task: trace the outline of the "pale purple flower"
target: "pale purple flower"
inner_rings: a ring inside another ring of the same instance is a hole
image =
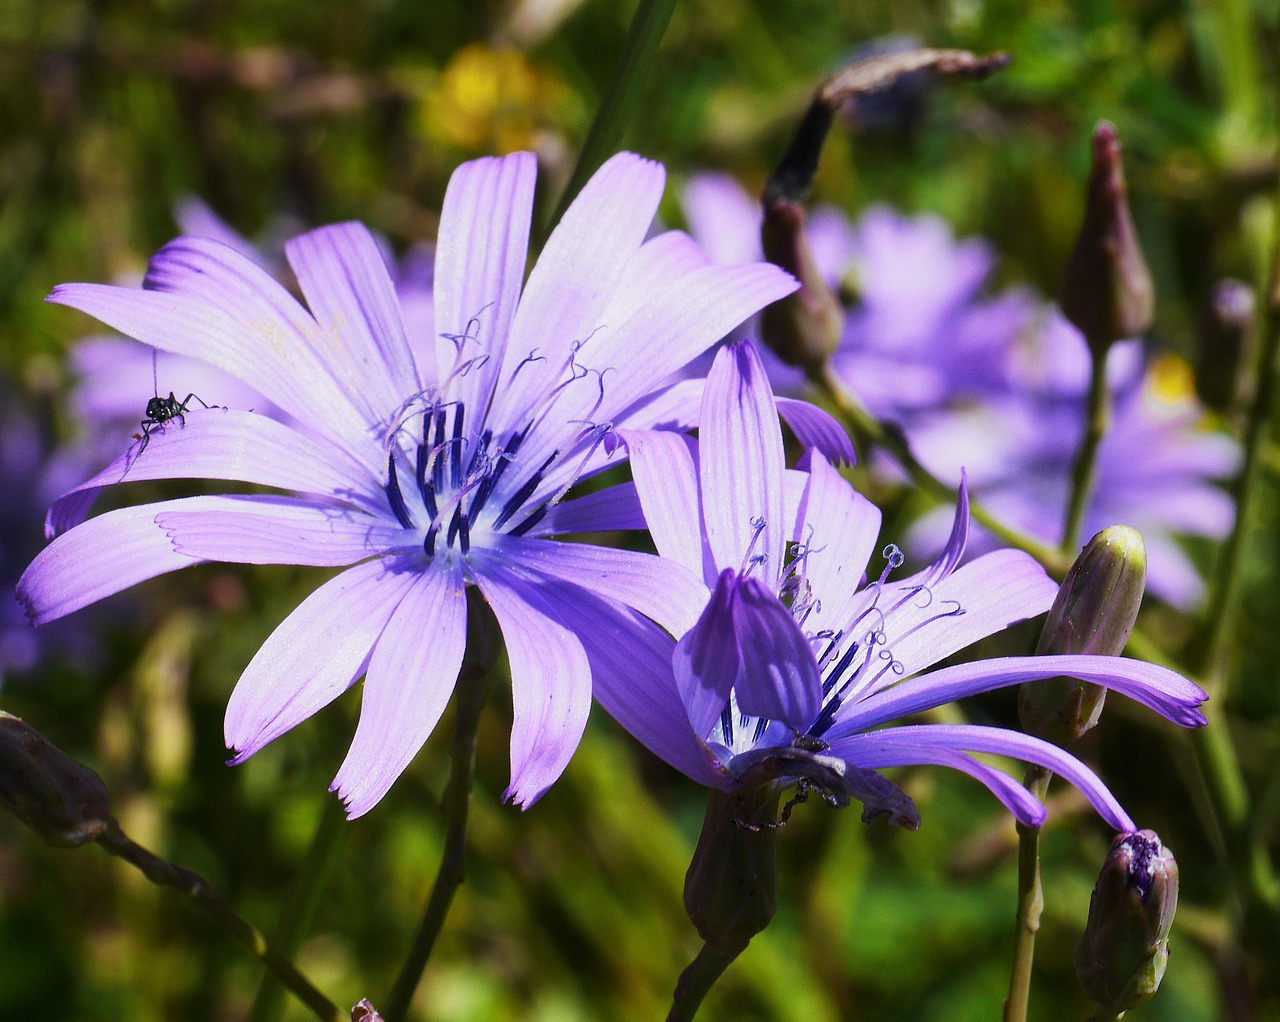
[[[632,681],[618,675],[596,686],[598,700],[636,737],[673,765],[708,786],[731,790],[747,770],[772,761],[782,783],[799,782],[842,804],[850,795],[910,826],[916,819],[908,798],[873,771],[892,766],[939,764],[962,770],[988,786],[1020,820],[1038,825],[1045,810],[1019,783],[973,757],[973,753],[998,753],[1045,766],[1077,786],[1116,830],[1133,830],[1133,823],[1095,775],[1071,755],[1034,737],[993,727],[962,725],[886,726],[895,720],[980,692],[1066,673],[1129,695],[1183,726],[1202,726],[1204,692],[1173,672],[1141,661],[1101,656],[1014,657],[973,662],[924,673],[932,665],[989,634],[1048,609],[1057,589],[1035,561],[1019,551],[997,551],[959,567],[969,523],[963,484],[950,541],[939,560],[918,575],[893,579],[903,557],[892,544],[882,550],[885,563],[864,574],[877,544],[881,515],[816,452],[809,452],[807,472],[786,472],[776,407],[760,359],[746,342],[722,348],[706,384],[697,443],[673,432],[625,430],[636,486],[655,544],[662,555],[702,577],[713,591],[696,624],[674,641],[653,629],[619,638],[637,674]]]
[[[848,310],[844,336],[830,363],[839,381],[875,415],[908,426],[915,415],[945,403],[1004,390],[1008,384],[1007,356],[1020,331],[1028,325],[1035,307],[1026,291],[1012,290],[990,299],[982,295],[995,264],[995,254],[985,241],[973,237],[955,241],[947,223],[934,215],[906,217],[885,206],[874,206],[863,213],[852,232],[850,268],[859,298]]]
[[[1111,525],[1128,524],[1143,533],[1148,553],[1148,591],[1174,606],[1190,610],[1204,597],[1204,582],[1175,537],[1183,534],[1219,540],[1229,532],[1235,515],[1232,499],[1214,482],[1238,471],[1241,450],[1234,439],[1205,427],[1202,409],[1172,363],[1158,364],[1148,373],[1139,341],[1114,344],[1108,357],[1108,375],[1115,404],[1111,425],[1098,451],[1096,487],[1085,514],[1082,535],[1086,538]],[[967,470],[972,492],[1001,520],[1055,545],[1062,540],[1072,468],[1083,430],[1089,371],[1088,350],[1079,332],[1054,311],[1039,334],[1020,349],[1013,366],[1017,383],[1005,394],[917,421],[909,432],[913,451],[932,472],[953,483]],[[905,542],[926,554],[941,548],[947,528],[943,509],[935,509],[912,526]],[[978,549],[991,549],[996,541],[981,529],[976,537]]]
[[[839,381],[872,413],[908,425],[915,416],[948,402],[1005,390],[1009,381],[1008,355],[1020,331],[1028,327],[1035,306],[1026,292],[1014,289],[991,299],[982,296],[996,261],[989,244],[975,237],[956,241],[946,223],[934,215],[907,217],[879,204],[851,223],[833,206],[816,206],[808,219],[805,232],[821,276],[834,291],[851,284],[858,298],[846,308],[846,332],[830,363]],[[726,174],[703,174],[690,179],[681,198],[690,231],[714,259],[725,262],[761,258],[760,226],[762,217],[760,202]],[[776,392],[797,393],[805,389],[804,373],[781,363],[771,352],[760,353]]]
[[[247,667],[229,701],[224,733],[238,763],[321,708],[365,675],[360,722],[333,786],[356,817],[377,803],[432,731],[449,698],[465,651],[465,584],[477,584],[502,627],[510,662],[514,710],[509,797],[527,806],[559,776],[582,736],[594,681],[615,669],[592,619],[597,604],[680,632],[690,627],[707,595],[701,578],[649,555],[553,540],[561,532],[637,527],[642,521],[630,484],[564,502],[573,482],[622,458],[615,430],[691,422],[684,388],[655,392],[658,383],[759,308],[795,289],[790,277],[770,265],[715,267],[687,236],[674,231],[644,241],[665,182],[662,167],[628,153],[615,156],[585,185],[523,283],[537,163],[524,153],[463,164],[449,181],[436,248],[433,335],[407,335],[384,256],[363,226],[346,224],[308,232],[285,246],[307,309],[247,257],[216,241],[181,237],[154,256],[142,290],[87,284],[63,285],[51,296],[161,350],[200,356],[258,389],[299,425],[240,410],[192,410],[182,426],[159,431],[141,455],[127,453],[53,507],[50,522],[63,533],[31,564],[18,589],[35,623],[54,619],[152,576],[203,561],[324,565],[346,569],[311,594],[273,633]],[[112,511],[79,524],[84,494],[121,479],[178,477],[233,480],[289,491],[286,495],[201,496]]]

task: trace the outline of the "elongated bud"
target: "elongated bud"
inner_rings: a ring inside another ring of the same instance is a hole
[[[1152,319],[1154,289],[1129,209],[1118,138],[1111,123],[1099,122],[1093,135],[1092,164],[1083,223],[1066,270],[1061,303],[1066,318],[1081,331],[1095,355],[1104,354],[1113,342],[1140,334],[1147,329]]]
[[[806,214],[802,205],[785,197],[766,195],[761,233],[762,247],[766,259],[791,273],[801,283],[799,290],[764,309],[761,314],[761,338],[786,364],[816,373],[838,346],[843,336],[845,316],[840,301],[825,282],[814,261],[805,230]]]
[[[710,791],[703,826],[685,881],[684,897],[686,910],[705,942],[720,949],[740,950],[770,922],[777,908],[776,821],[781,789],[766,776],[773,768],[767,764],[746,773],[743,786],[734,792]]]
[[[1146,553],[1143,537],[1129,526],[1112,526],[1096,534],[1073,563],[1047,616],[1036,650],[1037,654],[1120,655],[1135,623],[1145,587]],[[1024,731],[1061,746],[1081,736],[1098,722],[1107,689],[1072,678],[1061,677],[1024,684],[1019,690],[1018,709]]]
[[[1115,1014],[1121,1013],[1151,998],[1158,988],[1166,969],[1169,951],[1168,938],[1177,905],[1178,869],[1175,859],[1154,831],[1146,830],[1115,837],[1092,894],[1088,922],[1075,950],[1076,972],[1084,990],[1096,1002]]]
[[[106,787],[96,773],[67,755],[21,719],[0,711],[0,804],[37,832],[47,844],[57,847],[74,847],[97,839],[111,823],[110,802]]]

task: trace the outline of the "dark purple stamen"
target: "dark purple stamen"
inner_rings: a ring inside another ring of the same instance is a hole
[[[408,528],[413,527],[400,487],[395,462],[395,453],[393,449],[388,456],[388,482],[385,489],[392,510],[403,527]]]

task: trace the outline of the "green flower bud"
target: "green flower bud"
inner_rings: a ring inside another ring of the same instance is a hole
[[[0,711],[0,804],[37,832],[46,843],[58,847],[74,847],[97,839],[107,828],[111,821],[109,796],[103,782],[92,770],[68,756],[21,719]]]
[[[770,922],[777,908],[776,821],[781,789],[769,775],[776,772],[768,762],[744,774],[744,785],[733,792],[710,790],[702,831],[686,876],[684,894],[686,910],[706,944],[722,949],[740,950]]]
[[[1142,535],[1128,526],[1112,526],[1096,534],[1073,563],[1047,616],[1036,650],[1037,654],[1120,655],[1134,626],[1145,588],[1146,552]],[[1107,689],[1072,678],[1061,677],[1024,684],[1019,690],[1018,707],[1023,730],[1061,746],[1081,736],[1098,722]]]
[[[1127,190],[1120,155],[1120,146],[1113,125],[1101,121],[1094,130],[1092,154],[1092,169],[1087,188],[1086,208],[1080,233],[1066,269],[1061,305],[1066,318],[1080,330],[1096,357],[1104,355],[1113,342],[1142,333],[1151,323],[1154,301],[1154,289],[1127,202]]]
[[[766,196],[761,234],[763,251],[767,259],[796,277],[801,286],[798,291],[765,308],[761,314],[761,338],[786,363],[813,373],[819,370],[841,342],[844,328],[844,311],[839,300],[823,279],[814,262],[805,231],[806,214],[802,205],[787,198]]]
[[[1175,859],[1153,831],[1147,830],[1115,837],[1092,894],[1088,922],[1075,951],[1076,972],[1083,988],[1095,1002],[1117,1015],[1145,1001],[1156,992],[1166,969],[1169,951],[1168,938],[1176,908],[1178,889],[1178,869]]]

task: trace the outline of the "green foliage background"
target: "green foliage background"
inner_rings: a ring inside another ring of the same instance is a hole
[[[305,225],[358,217],[402,247],[431,237],[447,175],[462,158],[532,144],[542,155],[540,207],[549,214],[620,50],[633,4],[591,0],[514,4],[405,0],[0,0],[0,316],[5,399],[36,413],[52,437],[67,434],[65,350],[94,327],[83,316],[42,303],[53,284],[140,272],[148,255],[175,233],[174,203],[194,193],[251,237],[283,211]],[[754,187],[763,181],[818,82],[865,40],[905,32],[928,44],[1012,52],[1015,65],[989,82],[940,90],[910,136],[834,132],[821,165],[816,196],[855,213],[875,201],[942,213],[960,234],[983,233],[999,247],[1001,282],[1027,281],[1052,294],[1079,219],[1090,125],[1106,116],[1124,139],[1136,216],[1158,284],[1158,341],[1196,363],[1204,303],[1216,279],[1264,280],[1276,173],[1277,0],[1107,0],[833,3],[829,0],[682,0],[625,143],[667,164],[673,186],[698,169],[728,168]],[[358,691],[235,770],[225,767],[220,715],[236,678],[262,640],[321,576],[307,570],[202,567],[140,587],[105,625],[103,655],[89,668],[6,679],[0,703],[103,774],[125,827],[139,842],[205,874],[249,919],[270,932],[305,853],[358,710]],[[502,805],[510,704],[500,681],[485,713],[470,846],[472,867],[416,1003],[420,1017],[443,1020],[649,1020],[664,1017],[676,977],[699,945],[681,905],[681,884],[701,819],[702,793],[640,749],[598,712],[566,776],[528,813]],[[815,804],[800,808],[780,836],[782,908],[712,994],[701,1017],[713,1020],[992,1020],[1007,986],[1016,872],[1012,826],[997,803],[970,781],[939,770],[902,775],[925,820],[919,833],[900,833]],[[95,850],[51,851],[9,818],[0,819],[0,1019],[243,1019],[259,979],[258,967],[182,903]],[[1087,752],[1140,824],[1157,828],[1182,862],[1183,906],[1166,986],[1135,1020],[1279,1019],[1280,924],[1235,888],[1213,839],[1186,747],[1144,715],[1113,707]],[[341,858],[300,964],[343,1005],[388,990],[438,864],[449,719],[376,811],[345,828]],[[1280,788],[1275,474],[1271,474],[1250,557],[1231,723],[1258,808],[1256,831],[1275,849]],[[1070,958],[1110,834],[1070,797],[1059,797],[1043,848],[1047,901],[1032,1006],[1041,1020],[1086,1017]],[[1194,625],[1158,607],[1145,622],[1176,653]],[[975,719],[1011,722],[1010,696],[965,707]],[[1034,641],[1033,629],[1002,640],[1018,652]],[[520,20],[539,9],[551,17],[540,30]],[[681,219],[670,187],[663,216]],[[1240,923],[1242,946],[1223,936]]]

